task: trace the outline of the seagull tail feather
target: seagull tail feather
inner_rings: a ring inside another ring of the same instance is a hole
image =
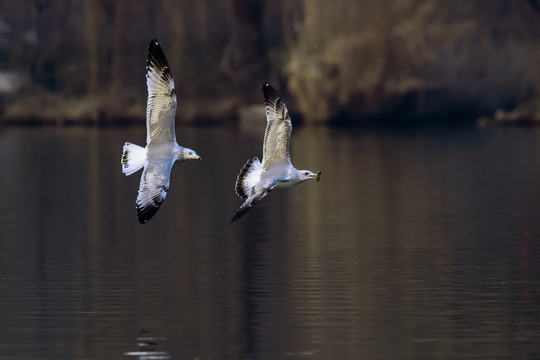
[[[146,149],[140,146],[127,142],[123,145],[123,152],[121,160],[122,168],[122,172],[127,176],[132,174],[141,169],[144,165],[146,158]]]
[[[242,199],[246,199],[251,189],[258,181],[262,170],[262,166],[258,158],[254,157],[253,159],[249,159],[245,164],[239,173],[235,185],[235,190],[237,195]]]

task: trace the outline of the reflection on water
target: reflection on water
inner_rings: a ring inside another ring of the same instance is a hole
[[[171,359],[170,354],[167,352],[159,349],[162,343],[166,341],[166,338],[158,338],[150,336],[149,332],[145,329],[141,329],[139,332],[141,336],[137,337],[136,342],[137,350],[124,352],[124,356],[131,357],[132,359],[143,360],[167,360]]]
[[[540,315],[539,237],[540,233],[540,129],[510,129],[391,132],[376,133],[350,129],[296,128],[291,151],[295,166],[323,171],[321,183],[309,182],[290,189],[276,190],[233,226],[228,221],[241,202],[233,192],[237,172],[254,151],[261,153],[261,131],[214,128],[180,128],[178,133],[181,144],[197,149],[204,161],[173,166],[170,191],[160,211],[147,225],[138,224],[134,207],[140,175],[124,177],[119,164],[123,141],[144,142],[144,127],[105,129],[8,128],[0,130],[0,315],[1,323],[0,359],[115,359],[136,351],[163,351],[173,359],[260,359],[293,358],[333,359],[532,358],[539,357]],[[152,330],[151,337],[168,339],[162,348],[141,349],[133,344],[141,328]]]

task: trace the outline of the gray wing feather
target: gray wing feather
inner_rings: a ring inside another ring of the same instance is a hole
[[[266,169],[270,161],[276,159],[289,159],[289,147],[290,137],[292,130],[292,123],[287,109],[279,94],[268,82],[263,85],[263,91],[265,103],[265,109],[267,120],[267,126],[265,131],[263,147],[263,158],[262,165]]]
[[[146,68],[147,72],[146,76],[148,93],[146,119],[147,121],[147,145],[161,144],[176,141],[174,126],[177,102],[174,83],[171,71],[163,50],[157,40],[150,40],[147,64]]]
[[[156,160],[151,160],[147,162],[142,173],[138,195],[136,202],[137,215],[140,223],[145,223],[153,217],[159,209],[165,198],[169,188],[171,171],[174,161],[167,159],[160,159]]]

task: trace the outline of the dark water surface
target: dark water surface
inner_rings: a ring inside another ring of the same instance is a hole
[[[344,129],[296,128],[292,148],[293,163],[299,168],[322,170],[321,183],[309,182],[291,189],[275,190],[241,220],[231,226],[228,222],[241,201],[233,191],[237,172],[248,158],[261,153],[262,129],[178,128],[179,142],[196,150],[204,160],[174,165],[168,197],[155,218],[145,225],[138,224],[134,207],[140,173],[127,177],[121,173],[120,156],[123,141],[145,142],[145,127],[127,128],[5,128],[0,131],[0,359],[144,359],[145,351],[154,352],[155,358],[186,359],[527,359],[540,358],[540,128],[508,128],[386,132]]]

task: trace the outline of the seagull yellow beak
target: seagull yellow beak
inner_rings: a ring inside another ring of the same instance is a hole
[[[318,173],[317,171],[316,177],[315,179],[317,183],[320,181],[321,171],[319,171]]]

